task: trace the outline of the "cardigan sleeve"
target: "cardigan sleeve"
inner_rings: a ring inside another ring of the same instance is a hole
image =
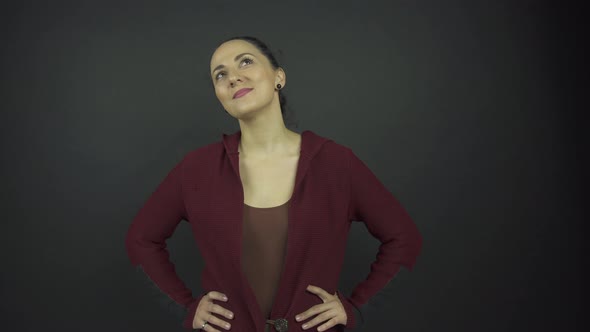
[[[375,305],[376,294],[382,297],[389,283],[404,265],[411,272],[422,247],[422,238],[417,227],[401,204],[393,195],[379,180],[364,162],[356,156],[352,150],[348,148],[349,156],[350,196],[348,211],[348,219],[364,222],[370,234],[381,242],[376,258],[370,266],[370,271],[365,279],[355,286],[350,297],[345,297],[344,305],[350,312],[354,308],[361,313],[361,322],[354,318],[351,324],[347,322],[346,329],[355,329],[366,320],[366,312]]]
[[[206,295],[207,292],[203,292],[186,307],[173,300],[168,294],[162,291],[143,269],[142,265],[137,265],[135,268],[135,272],[137,281],[143,284],[149,291],[149,297],[163,309],[169,313],[182,324],[185,329],[192,330],[192,322],[196,313],[196,309],[202,297]]]
[[[176,272],[174,264],[170,261],[166,241],[171,236],[181,220],[186,219],[186,214],[182,192],[182,172],[183,158],[166,176],[163,180],[151,194],[135,216],[126,234],[125,243],[127,254],[136,273],[140,274],[152,287],[152,291],[156,289],[160,291],[160,301],[165,307],[176,315],[182,315],[184,310],[183,327],[192,331],[192,322],[198,304],[203,294],[193,298],[191,291],[179,277]]]

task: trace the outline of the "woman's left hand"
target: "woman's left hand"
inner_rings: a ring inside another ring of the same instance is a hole
[[[302,325],[303,329],[308,329],[317,325],[323,322],[326,322],[318,327],[317,331],[324,331],[338,324],[346,325],[347,321],[347,316],[344,307],[336,293],[333,296],[320,287],[309,285],[307,290],[319,296],[324,303],[315,305],[304,312],[301,313],[296,316],[296,320],[299,322],[307,319],[312,316],[317,315],[315,318]]]

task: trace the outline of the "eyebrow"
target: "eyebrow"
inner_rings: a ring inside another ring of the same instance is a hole
[[[253,54],[249,53],[242,53],[240,54],[239,54],[234,58],[234,62],[241,58],[243,56],[248,54],[254,56]],[[213,75],[218,69],[225,68],[225,66],[223,65],[219,65],[213,69],[212,74]]]

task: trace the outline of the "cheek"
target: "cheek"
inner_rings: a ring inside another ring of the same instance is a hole
[[[225,95],[223,90],[221,89],[216,88],[215,90],[215,94],[217,98],[221,100],[221,98],[222,100],[224,95]]]

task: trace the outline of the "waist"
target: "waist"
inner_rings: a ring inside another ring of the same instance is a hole
[[[273,320],[269,319],[266,320],[265,328],[265,332],[275,331],[282,332],[287,332],[288,330],[288,322],[287,320],[283,318]]]

